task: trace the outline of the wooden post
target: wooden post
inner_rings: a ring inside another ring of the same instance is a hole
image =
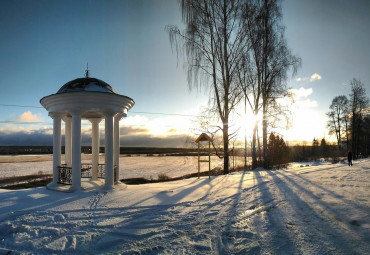
[[[200,177],[200,144],[198,141],[198,180]]]

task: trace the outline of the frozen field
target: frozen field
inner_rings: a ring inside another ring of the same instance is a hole
[[[188,174],[198,172],[197,156],[169,156],[165,157],[159,156],[133,156],[129,157],[121,155],[120,160],[120,179],[143,177],[147,179],[157,179],[159,174],[165,174],[169,177],[179,177]],[[0,156],[0,177],[7,177],[27,175],[32,174],[36,174],[40,172],[52,174],[52,155],[24,155],[20,156]],[[223,160],[216,157],[211,157],[211,169],[218,167],[222,167]],[[82,154],[82,163],[91,163],[91,155]],[[208,163],[201,163],[201,171],[205,171],[208,170]],[[239,165],[243,165],[243,159],[241,157],[238,161]],[[100,162],[104,162],[104,155],[100,155]],[[64,157],[62,157],[62,162],[64,161]]]
[[[369,254],[370,246],[370,159],[355,161],[352,168],[345,164],[319,164],[306,167],[294,166],[286,170],[241,172],[210,178],[195,178],[172,182],[129,186],[124,190],[66,193],[56,192],[40,188],[12,191],[0,189],[0,254],[12,251],[18,253],[57,254],[61,253],[74,254],[281,254]]]

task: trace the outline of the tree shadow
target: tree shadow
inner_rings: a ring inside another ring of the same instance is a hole
[[[320,245],[320,250],[324,253],[331,253],[334,249],[348,254],[354,251],[360,252],[367,245],[366,237],[360,236],[348,223],[351,219],[338,210],[334,210],[330,205],[322,201],[309,190],[304,187],[285,174],[269,171],[268,173],[272,178],[277,187],[284,198],[298,215],[294,217],[293,227],[297,228],[297,232],[305,241],[306,246]],[[302,253],[306,247],[301,247]],[[278,177],[280,174],[284,179]],[[313,229],[315,232],[311,233]]]
[[[258,188],[261,196],[259,205],[255,205],[255,209],[259,207],[263,207],[258,211],[259,216],[254,218],[257,222],[253,223],[256,225],[258,230],[261,226],[265,226],[262,232],[258,234],[264,239],[268,239],[268,244],[266,245],[263,244],[263,253],[273,253],[298,254],[299,252],[296,247],[294,238],[288,233],[286,226],[282,219],[282,215],[284,214],[284,211],[280,210],[279,205],[284,199],[280,198],[276,198],[270,191],[268,184],[270,184],[270,181],[264,181],[262,176],[261,176],[260,172],[267,172],[265,171],[254,171],[255,177],[257,181]],[[267,232],[268,237],[264,236]]]
[[[362,205],[351,200],[346,199],[344,196],[338,194],[333,191],[326,188],[310,180],[306,177],[301,176],[301,174],[298,174],[294,172],[289,172],[296,178],[300,178],[303,183],[311,186],[321,190],[325,192],[331,196],[342,201],[343,202],[347,204],[351,204],[352,207],[355,207],[366,212],[370,211],[370,207]],[[279,174],[281,174],[285,177],[286,175],[282,173]]]

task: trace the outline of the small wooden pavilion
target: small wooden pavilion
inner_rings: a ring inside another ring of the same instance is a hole
[[[210,144],[213,143],[213,139],[206,134],[207,133],[202,133],[195,141],[198,145],[198,178],[200,178],[200,163],[203,162],[207,163],[208,161],[209,173],[209,179],[210,177],[210,168],[211,168],[210,164],[211,160],[210,162],[211,151]],[[207,142],[208,140],[208,160],[201,160],[200,151],[200,142]]]

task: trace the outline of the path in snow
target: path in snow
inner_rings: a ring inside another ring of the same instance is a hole
[[[85,253],[117,253],[130,254],[136,252],[142,254],[152,253],[169,254],[177,253],[184,254],[267,254],[367,254],[370,249],[370,160],[363,160],[350,167],[343,164],[314,166],[284,170],[243,172],[207,179],[191,179],[174,182],[131,186],[122,191],[105,192],[57,193],[40,188],[27,190],[11,191],[0,190],[0,247],[21,252],[54,253],[59,251]]]

